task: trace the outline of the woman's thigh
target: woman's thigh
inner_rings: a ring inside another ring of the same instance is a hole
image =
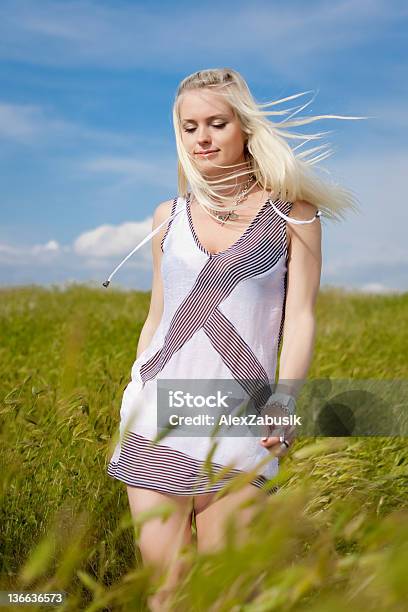
[[[251,484],[247,484],[237,491],[228,492],[220,497],[215,492],[204,496],[196,496],[194,500],[195,508],[195,517],[197,537],[197,552],[207,552],[219,550],[225,545],[226,529],[230,521],[234,522],[237,541],[244,542],[248,527],[259,508],[265,504],[267,499],[267,493]]]
[[[137,543],[144,563],[151,563],[164,568],[175,558],[184,546],[189,545],[192,541],[191,523],[192,519],[192,506],[193,500],[192,496],[187,496],[166,494],[151,490],[137,487],[127,486],[127,490],[131,513],[134,520],[137,520],[140,514],[154,509],[163,504],[170,504],[173,508],[171,514],[164,517],[153,517],[146,520],[141,524]]]

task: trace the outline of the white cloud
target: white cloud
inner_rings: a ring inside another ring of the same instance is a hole
[[[384,294],[392,292],[389,288],[384,285],[380,283],[369,283],[361,286],[360,291],[363,293],[371,293]]]
[[[60,246],[57,241],[53,240],[49,240],[46,244],[42,245],[34,245],[31,250],[32,253],[35,254],[51,252],[56,252],[60,251]]]
[[[12,245],[5,243],[0,243],[0,263],[19,263],[28,264],[32,263],[36,259],[34,258],[43,259],[43,255],[48,256],[58,255],[66,249],[55,240],[50,240],[44,244],[37,244],[26,246]]]
[[[387,295],[394,294],[400,294],[407,291],[406,287],[401,289],[397,287],[374,282],[372,283],[361,283],[357,282],[353,283],[346,280],[342,281],[336,281],[332,279],[330,282],[321,282],[321,290],[336,288],[345,292],[367,294]]]
[[[89,231],[83,233],[73,242],[73,251],[78,255],[86,257],[101,258],[124,255],[130,251],[151,231],[152,225],[152,217],[141,222],[126,222],[117,226],[109,225],[103,225]],[[143,245],[140,250],[143,254]]]
[[[64,284],[66,278],[75,278],[85,281],[93,276],[98,287],[122,257],[132,251],[151,231],[153,218],[148,218],[141,222],[126,222],[117,226],[103,225],[81,234],[70,245],[60,245],[55,239],[45,243],[29,246],[0,243],[0,263],[3,267],[2,282],[24,284],[31,282],[48,283],[53,278]],[[116,281],[120,284],[120,279],[127,278],[133,283],[135,279],[132,270],[138,269],[137,283],[149,284],[149,271],[151,267],[151,241],[147,241],[126,263],[125,269]]]

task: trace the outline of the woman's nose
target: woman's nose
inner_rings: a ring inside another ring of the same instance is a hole
[[[200,145],[201,142],[208,142],[210,141],[210,137],[209,133],[208,128],[204,127],[197,129],[197,141]]]

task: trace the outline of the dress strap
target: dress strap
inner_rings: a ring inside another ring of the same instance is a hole
[[[274,203],[270,200],[270,202],[275,211],[285,220],[294,224],[306,224],[314,222],[316,218],[320,217],[322,213],[321,212],[320,210],[317,210],[313,218],[312,218],[308,220],[298,220],[290,217],[286,215],[276,207]]]
[[[118,265],[109,276],[108,279],[103,282],[102,285],[107,288],[109,285],[112,278],[124,263],[142,246],[156,234],[164,224],[174,217],[185,208],[181,207],[177,210],[178,204],[181,198],[177,197],[176,211],[169,216],[152,231],[131,251]]]

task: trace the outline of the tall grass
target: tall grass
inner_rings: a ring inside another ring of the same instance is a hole
[[[99,290],[74,285],[65,290],[34,286],[2,289],[0,306],[1,346],[1,410],[1,590],[28,591],[64,590],[70,595],[61,610],[143,610],[147,595],[158,586],[149,566],[143,567],[135,541],[137,527],[132,523],[124,484],[107,477],[106,468],[119,420],[119,406],[136,354],[137,340],[147,312],[150,294]],[[232,529],[226,548],[216,553],[197,555],[193,548],[184,550],[191,567],[175,596],[175,610],[243,610],[253,612],[272,610],[405,610],[408,597],[408,517],[407,500],[408,454],[405,438],[310,438],[297,440],[282,462],[276,482],[282,485],[279,494],[270,497],[251,526],[251,538],[239,545]],[[408,331],[406,323],[408,295],[366,296],[328,289],[320,293],[317,305],[318,332],[314,360],[308,378],[364,378],[388,379],[407,378]],[[163,505],[163,515],[170,510]]]

